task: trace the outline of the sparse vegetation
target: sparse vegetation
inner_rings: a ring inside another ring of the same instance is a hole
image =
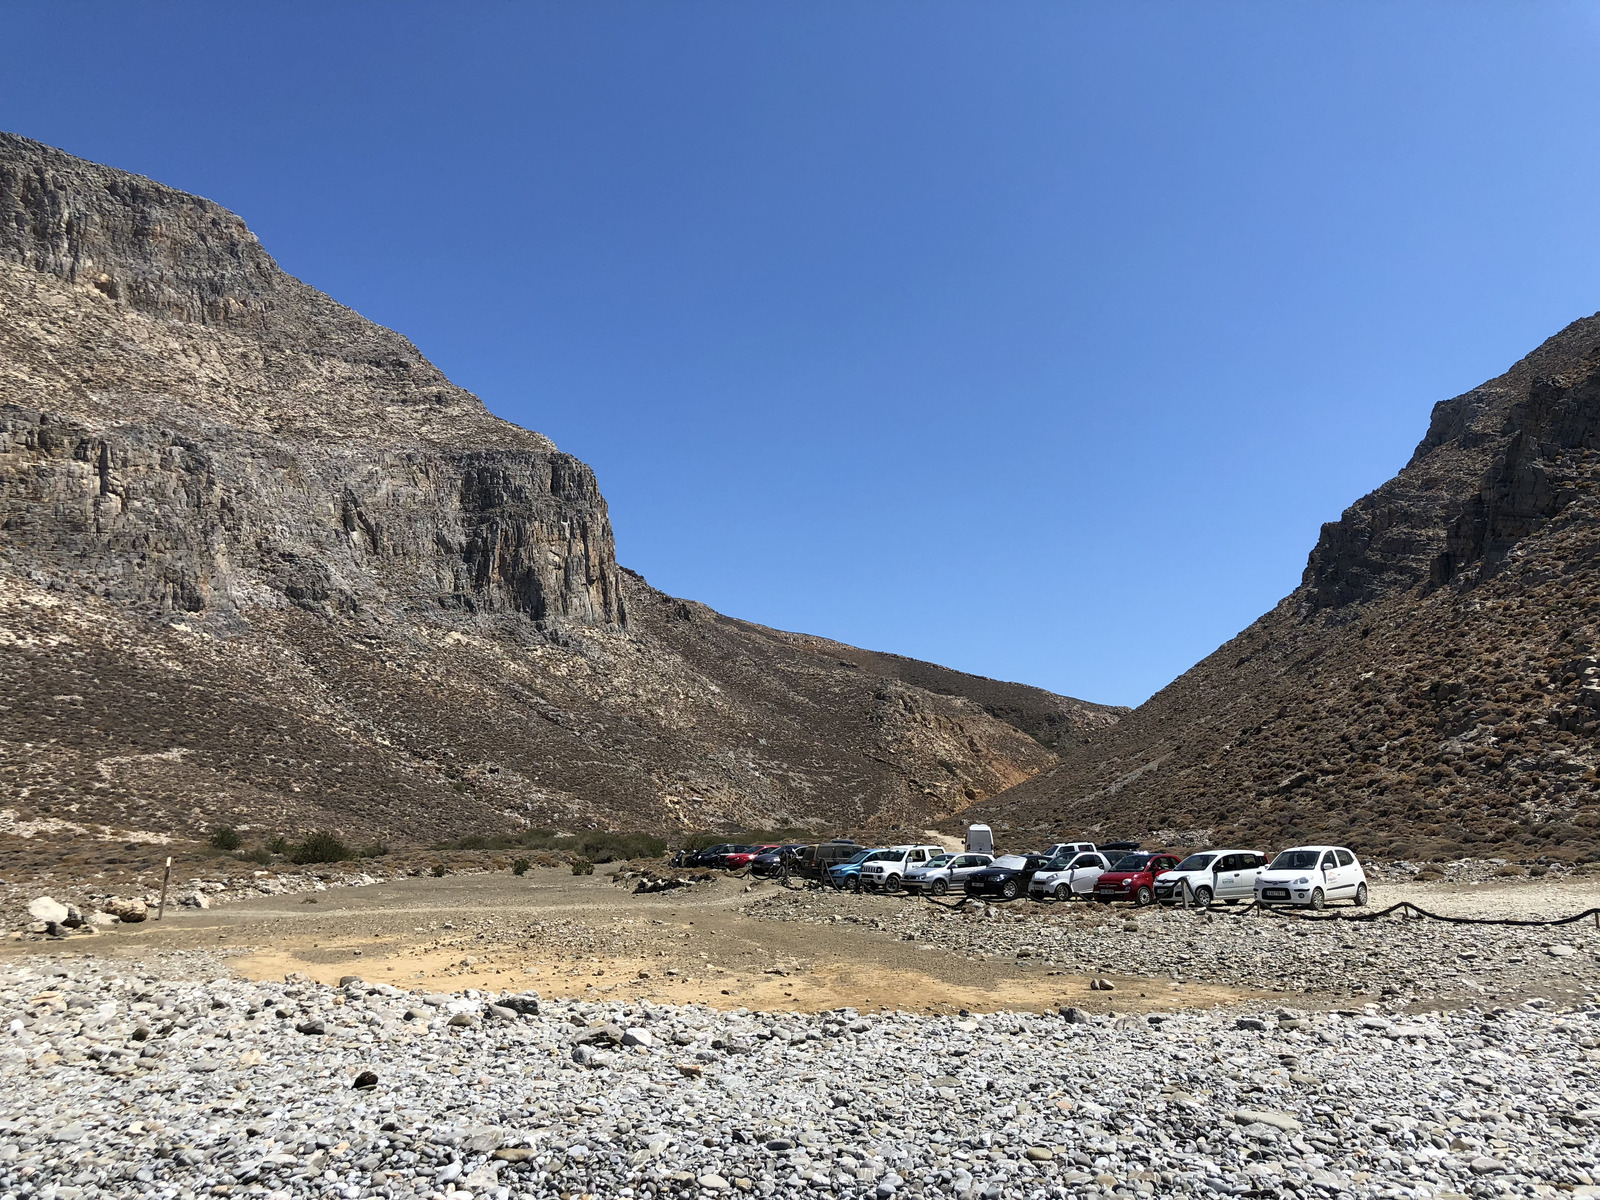
[[[573,860],[571,867],[572,875],[593,875],[595,864],[587,859],[583,858],[578,858]]]
[[[434,878],[442,878],[448,873],[448,869],[444,863],[437,863],[431,868],[431,873]]]
[[[317,830],[307,835],[304,840],[291,848],[289,856],[294,863],[301,864],[326,863],[349,860],[355,857],[354,852],[329,831]]]
[[[252,862],[262,865],[270,864],[275,857],[271,850],[264,846],[259,846],[249,851],[240,851],[234,855],[235,859],[242,862]]]
[[[528,871],[531,865],[530,860],[524,857],[519,857],[512,864],[512,873],[517,876],[522,876]]]
[[[373,843],[359,850],[359,857],[365,859],[383,857],[391,854],[391,848],[385,843]]]
[[[450,842],[437,844],[434,849],[439,851],[500,850],[529,849],[562,853],[588,859],[592,863],[605,863],[621,860],[659,858],[666,853],[666,841],[654,835],[641,833],[616,833],[595,831],[578,834],[559,834],[552,830],[535,828],[517,834],[493,835],[473,834]]]
[[[233,826],[223,825],[212,830],[209,839],[210,846],[215,849],[226,852],[238,851],[242,843],[238,832]]]
[[[278,835],[273,838],[265,845],[269,853],[277,855],[286,855],[289,853],[290,845],[286,838],[282,835]]]

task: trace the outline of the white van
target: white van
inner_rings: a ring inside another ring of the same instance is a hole
[[[966,831],[965,844],[965,851],[972,853],[994,854],[994,842],[991,828],[985,824],[969,825]]]

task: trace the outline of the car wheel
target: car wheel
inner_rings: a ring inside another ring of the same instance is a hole
[[[1138,906],[1145,907],[1153,903],[1154,898],[1152,889],[1148,886],[1141,886],[1137,891],[1135,895],[1135,901]]]
[[[1209,887],[1203,886],[1196,889],[1193,894],[1194,903],[1201,908],[1208,908],[1213,902],[1213,890]]]
[[[936,878],[929,886],[930,893],[935,896],[942,896],[947,893],[949,889],[949,885],[948,881],[942,878]]]
[[[1314,911],[1320,911],[1324,908],[1325,902],[1324,891],[1320,888],[1315,888],[1312,892],[1310,900],[1310,908]]]
[[[1054,896],[1057,901],[1066,902],[1071,899],[1071,891],[1069,885],[1065,883],[1059,883],[1054,890]]]
[[[1012,900],[1016,898],[1018,894],[1018,885],[1016,879],[1008,879],[1001,885],[1001,897],[1007,900]]]
[[[856,893],[860,893],[863,889],[862,879],[858,874],[851,879],[851,890]]]
[[[1366,906],[1368,898],[1368,889],[1366,883],[1361,883],[1357,888],[1354,899],[1355,906]]]
[[[901,885],[901,877],[896,874],[890,874],[884,881],[881,889],[887,893],[896,893],[900,891]]]

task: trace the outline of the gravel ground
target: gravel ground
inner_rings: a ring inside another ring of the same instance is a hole
[[[1074,903],[965,904],[959,911],[909,898],[782,890],[747,904],[746,915],[766,921],[861,925],[977,959],[1021,959],[1065,971],[1110,973],[1230,984],[1311,995],[1319,1008],[1367,997],[1417,1006],[1544,997],[1571,1001],[1600,985],[1600,930],[1592,921],[1547,928],[1473,926],[1394,918],[1365,922],[1266,915],[1221,907],[1211,912]],[[1406,899],[1449,915],[1548,917],[1600,904],[1594,881],[1583,884],[1389,888],[1374,897],[1374,905]],[[1356,910],[1343,905],[1330,915],[1354,915]]]
[[[984,1017],[724,1012],[694,1007],[544,1001],[536,1014],[489,1005],[513,995],[408,993],[364,984],[252,983],[228,977],[225,957],[191,951],[136,962],[66,955],[0,964],[0,1066],[7,1102],[0,1124],[0,1196],[70,1199],[99,1196],[515,1197],[770,1196],[1088,1197],[1111,1194],[1284,1196],[1593,1195],[1600,1166],[1600,1005],[1529,1004],[1398,1017],[1373,1006],[1310,1015],[1292,1009],[1120,1016],[990,1014]]]

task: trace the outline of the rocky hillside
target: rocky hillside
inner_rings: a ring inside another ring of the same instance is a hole
[[[1116,720],[1119,711],[737,622],[659,593],[617,566],[606,505],[591,470],[541,436],[493,417],[475,397],[455,387],[409,343],[282,272],[237,217],[210,202],[13,136],[0,134],[0,832],[187,833],[224,821],[266,836],[326,826],[354,835],[409,840],[533,825],[669,829],[800,822],[821,828],[924,823],[1022,781],[1058,761],[1053,748]]]
[[[1494,381],[1436,406],[1428,432],[1401,473],[1324,527],[1298,589],[1262,618],[1120,722],[1092,747],[978,809],[1020,831],[1128,833],[1181,844],[1238,842],[1267,848],[1310,838],[1332,838],[1374,852],[1447,857],[1470,853],[1593,855],[1600,846],[1597,728],[1600,724],[1600,574],[1600,315],[1575,322]]]

